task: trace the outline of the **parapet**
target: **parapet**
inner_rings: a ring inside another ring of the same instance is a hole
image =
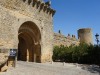
[[[16,4],[17,5],[23,2],[29,5],[30,6],[35,7],[40,10],[38,11],[40,12],[41,10],[44,11],[44,13],[51,14],[53,16],[54,15],[56,11],[49,6],[52,5],[48,2],[45,2],[41,0],[0,0],[0,5],[5,6],[7,8],[11,7],[16,8]],[[20,6],[19,5],[19,7],[20,7]],[[23,5],[23,7],[24,7],[24,6]]]
[[[68,46],[68,47],[72,45],[75,46],[73,45],[78,45],[79,43],[78,39],[75,38],[75,35],[70,36],[70,34],[67,35],[69,36],[66,36],[62,34],[58,33],[54,33],[54,46],[58,46],[63,45],[64,46]]]
[[[56,11],[51,8],[49,2],[47,3],[46,1],[46,3],[42,1],[38,0],[23,0],[23,1],[28,3],[30,5],[31,3],[34,8],[35,4],[37,8],[40,8],[40,12],[42,10],[47,13],[52,14],[52,17],[54,15]]]

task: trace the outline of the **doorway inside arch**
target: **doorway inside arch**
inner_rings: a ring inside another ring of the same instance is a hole
[[[29,21],[24,23],[20,26],[18,33],[19,33],[18,37],[19,41],[18,46],[18,58],[17,56],[18,60],[22,61],[37,62],[41,62],[41,44],[40,46],[41,37],[39,28],[36,26],[37,25],[32,22]]]

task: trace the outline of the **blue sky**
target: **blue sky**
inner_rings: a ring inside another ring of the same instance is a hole
[[[52,6],[50,6],[56,10],[56,13],[54,17],[54,32],[58,32],[58,30],[61,30],[62,34],[67,35],[68,33],[73,34],[75,34],[77,37],[77,30],[80,28],[92,28],[93,32],[93,37],[96,33],[100,34],[100,30],[99,32],[100,28],[100,0],[51,0]],[[95,38],[96,37],[92,38],[95,39]]]

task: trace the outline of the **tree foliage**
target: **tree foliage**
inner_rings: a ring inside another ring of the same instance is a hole
[[[64,47],[62,44],[60,47],[56,46],[54,47],[53,54],[53,60],[55,61],[59,61],[68,62],[75,63],[90,64],[100,64],[100,47],[98,46],[88,45],[84,43],[80,43],[80,45],[78,46],[74,46]]]

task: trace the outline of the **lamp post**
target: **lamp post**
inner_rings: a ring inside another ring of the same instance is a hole
[[[99,45],[99,34],[97,32],[95,36],[96,38],[97,45]]]

